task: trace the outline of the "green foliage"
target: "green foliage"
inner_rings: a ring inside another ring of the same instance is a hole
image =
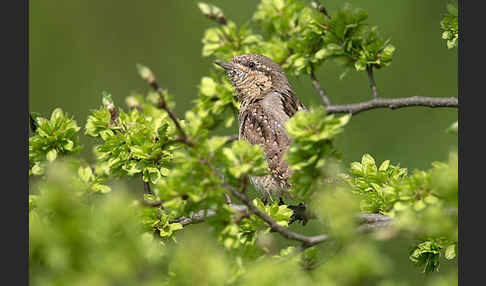
[[[361,163],[353,162],[350,169],[351,177],[347,179],[354,191],[361,199],[361,210],[368,212],[381,212],[396,218],[397,222],[397,228],[402,231],[407,232],[424,241],[416,246],[409,258],[416,264],[424,267],[424,273],[438,270],[441,251],[445,246],[457,243],[457,202],[458,182],[457,155],[451,153],[449,163],[435,162],[429,171],[414,171],[409,177],[406,170],[397,166],[390,165],[388,161],[383,162],[378,169],[371,155],[365,154]],[[450,260],[455,257],[449,250],[447,256]]]
[[[318,187],[318,181],[314,179],[323,175],[323,168],[330,159],[330,157],[337,155],[332,145],[332,140],[334,136],[342,132],[342,128],[350,119],[349,115],[342,116],[337,118],[333,115],[326,115],[324,108],[313,108],[308,112],[298,112],[290,119],[286,123],[286,131],[289,137],[293,139],[289,152],[286,153],[286,160],[292,167],[295,172],[291,177],[290,181],[293,185],[292,192],[297,200],[305,201]]]
[[[213,124],[208,129],[214,129],[222,122],[224,122],[224,127],[228,128],[234,123],[236,115],[239,109],[239,104],[233,93],[233,90],[231,84],[226,77],[218,77],[215,76],[211,77],[203,77],[199,86],[200,95],[196,101],[195,100],[196,105],[195,109],[198,111],[203,111],[207,112],[207,116],[213,116]]]
[[[226,174],[230,180],[236,180],[245,178],[249,175],[260,176],[267,174],[267,164],[263,155],[263,147],[256,145],[251,145],[248,141],[239,140],[232,143],[231,148],[225,148],[222,150],[227,166],[227,173]]]
[[[361,207],[362,211],[374,213],[387,213],[393,206],[393,205],[399,198],[393,186],[399,185],[407,175],[407,169],[397,166],[391,165],[389,160],[384,161],[378,168],[375,161],[371,155],[365,154],[362,158],[361,162],[355,162],[351,163],[350,170],[351,177],[349,179],[349,183],[353,188],[355,193],[361,197]]]
[[[269,57],[281,65],[287,73],[295,75],[311,72],[311,65],[318,66],[327,60],[333,60],[343,65],[347,69],[354,68],[358,71],[365,70],[368,65],[378,68],[390,65],[395,48],[388,40],[383,40],[378,33],[377,27],[368,27],[367,20],[367,12],[362,9],[354,9],[347,3],[335,13],[328,17],[303,1],[297,0],[264,0],[258,6],[250,22],[239,28],[231,21],[222,27],[207,29],[203,41],[203,56],[213,56],[220,60],[229,60],[236,55],[246,53],[259,53]],[[252,24],[261,30],[262,34],[257,34],[247,27]]]
[[[457,121],[452,124],[451,125],[447,130],[448,132],[453,133],[457,135],[458,133],[458,121]]]
[[[88,118],[85,129],[85,134],[102,140],[102,144],[96,146],[94,151],[100,163],[106,163],[105,168],[106,175],[122,176],[126,175],[130,176],[141,175],[144,181],[155,183],[163,176],[167,174],[170,163],[173,156],[172,151],[176,149],[179,144],[169,137],[174,131],[165,114],[149,108],[145,114],[141,114],[138,109],[132,109],[129,113],[121,110],[115,119],[111,116],[110,106],[114,107],[113,102],[105,98],[105,106],[93,111]]]
[[[447,13],[443,17],[440,23],[441,29],[443,30],[442,35],[442,39],[446,40],[448,50],[453,48],[457,47],[458,37],[459,37],[458,32],[459,28],[458,27],[458,3],[456,2],[451,3],[447,4]]]
[[[454,259],[456,256],[456,244],[451,244],[446,247],[443,240],[428,240],[418,244],[415,248],[411,250],[409,258],[415,264],[420,267],[423,267],[423,272],[428,272],[439,271],[440,262],[439,260],[443,251],[445,259]]]
[[[79,191],[71,179],[74,175],[66,165],[55,165],[47,174],[50,178],[44,186],[44,192],[36,198],[35,203],[38,207],[29,211],[29,277],[31,285],[111,285],[115,284],[124,285],[152,285],[163,282],[168,278],[161,270],[167,267],[163,248],[148,236],[143,233],[136,215],[138,207],[129,207],[131,199],[122,193],[115,194],[90,204],[85,203],[77,196],[73,196],[73,192]],[[140,280],[141,275],[146,278]]]
[[[66,114],[60,108],[56,108],[52,113],[49,119],[43,117],[37,114],[33,116],[35,122],[36,130],[33,136],[29,137],[29,175],[39,175],[43,174],[46,162],[52,162],[60,156],[71,155],[78,153],[81,149],[79,142],[78,132],[80,129],[75,121]]]

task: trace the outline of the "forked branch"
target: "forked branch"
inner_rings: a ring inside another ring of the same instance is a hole
[[[146,80],[149,85],[158,93],[159,97],[159,102],[158,107],[166,111],[172,121],[175,125],[180,135],[179,141],[189,146],[194,146],[193,142],[189,138],[186,134],[174,112],[169,108],[165,99],[162,88],[159,85],[156,79],[151,70],[147,67],[141,65],[137,65],[139,73],[144,80]]]
[[[403,98],[379,98],[378,94],[371,67],[368,71],[370,85],[373,95],[373,99],[368,101],[350,104],[338,105],[332,104],[317,80],[312,68],[310,76],[314,87],[323,100],[324,106],[325,104],[327,114],[346,113],[355,115],[364,111],[381,108],[397,109],[401,108],[418,106],[434,108],[447,107],[458,108],[458,97],[425,97],[415,96]]]

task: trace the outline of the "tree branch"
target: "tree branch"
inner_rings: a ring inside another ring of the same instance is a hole
[[[326,9],[322,4],[318,2],[312,1],[311,3],[311,7],[312,7],[316,9],[320,12],[326,16],[330,19],[330,17]]]
[[[197,224],[205,221],[207,218],[212,217],[216,215],[216,211],[211,209],[206,209],[208,210],[201,210],[195,213],[191,213],[189,217],[181,217],[170,221],[170,223],[179,223],[183,226],[185,226],[191,224]],[[244,205],[231,205],[232,208],[235,212],[240,213],[248,213],[248,208]]]
[[[307,236],[293,232],[276,223],[276,221],[251,203],[245,194],[238,191],[232,187],[228,185],[222,186],[229,191],[247,206],[249,210],[259,217],[269,225],[271,229],[279,233],[283,236],[288,239],[298,241],[303,243],[303,247],[310,247],[328,240],[329,236],[324,234],[315,236]]]
[[[214,6],[210,6],[205,4],[199,4],[199,8],[200,8],[202,13],[208,18],[215,21],[221,25],[227,25],[227,20],[222,12],[219,8],[215,8]]]
[[[311,64],[311,71],[310,76],[313,86],[321,97],[326,108],[327,114],[344,113],[349,113],[354,115],[365,111],[380,108],[384,108],[397,109],[407,107],[421,106],[433,108],[442,107],[451,107],[458,108],[458,97],[425,97],[415,96],[403,98],[378,98],[378,93],[374,79],[372,67],[371,66],[367,66],[368,75],[373,96],[373,99],[368,101],[350,104],[338,105],[332,105],[324,90],[320,85],[315,76],[313,67]]]
[[[370,87],[372,91],[373,99],[377,99],[378,97],[378,91],[375,83],[373,71],[373,66],[371,65],[367,65],[366,67],[369,80],[370,84]]]
[[[151,189],[150,184],[151,183],[147,182],[143,181],[144,185],[144,191],[146,194],[150,194],[152,195],[154,194]]]
[[[156,80],[156,79],[151,70],[147,67],[141,65],[137,65],[140,74],[143,79],[147,81],[150,86],[159,94],[159,102],[158,107],[166,111],[172,121],[175,125],[180,135],[179,141],[189,146],[194,146],[193,142],[189,139],[182,127],[177,117],[168,106],[163,95],[163,91]]]
[[[36,132],[38,127],[36,121],[32,115],[33,114],[29,113],[29,119],[31,120],[29,120],[31,132],[34,133]]]
[[[454,97],[445,98],[443,97],[426,97],[412,96],[414,97],[400,98],[381,98],[373,99],[369,101],[352,104],[338,105],[331,105],[326,107],[327,114],[342,113],[350,113],[354,115],[364,111],[373,109],[382,108],[386,108],[395,109],[407,107],[418,106],[429,107],[433,108],[442,107],[458,107],[458,98]]]
[[[233,135],[231,135],[225,143],[225,144],[229,144],[235,141],[239,140],[239,135],[237,134]]]
[[[321,97],[323,102],[326,107],[331,105],[331,103],[326,94],[324,90],[320,85],[316,78],[314,71],[314,67],[312,63],[311,64],[311,71],[310,75],[312,83],[314,87],[318,92]]]

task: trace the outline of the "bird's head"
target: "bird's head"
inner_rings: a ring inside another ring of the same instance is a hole
[[[273,90],[278,90],[282,88],[288,88],[289,84],[284,72],[280,66],[267,57],[257,54],[246,54],[233,57],[231,61],[227,62],[215,61],[214,63],[225,69],[226,74],[232,83],[238,95],[240,101],[259,98],[263,98],[267,93]]]

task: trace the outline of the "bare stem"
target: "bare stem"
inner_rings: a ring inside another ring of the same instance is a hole
[[[351,104],[337,105],[326,106],[326,111],[328,114],[341,113],[349,113],[354,115],[364,111],[380,108],[386,108],[395,109],[407,107],[418,106],[429,107],[433,108],[442,107],[458,107],[458,98],[454,97],[445,98],[441,97],[426,97],[412,96],[414,97],[400,98],[381,98],[373,99],[369,101]]]
[[[224,196],[225,196],[225,200],[226,204],[231,205],[229,206],[233,205],[231,198],[228,194],[225,193]]]
[[[151,189],[150,184],[149,182],[145,182],[144,180],[143,184],[144,182],[144,190],[146,194],[150,194],[152,195],[154,194]]]
[[[30,124],[30,128],[33,134],[34,133],[37,131],[37,125],[36,121],[32,115],[32,114],[29,113]]]
[[[317,91],[321,97],[323,102],[326,107],[331,105],[331,103],[326,94],[324,90],[320,85],[316,78],[313,65],[311,63],[311,71],[310,75],[312,83],[314,87]]]
[[[444,107],[449,107],[458,108],[458,97],[425,97],[415,96],[403,98],[379,98],[378,90],[375,83],[372,66],[371,65],[367,66],[368,77],[370,82],[370,87],[372,91],[373,99],[368,101],[350,104],[336,105],[331,104],[324,90],[320,85],[315,76],[314,72],[314,68],[311,64],[311,72],[310,76],[313,86],[321,97],[326,108],[327,114],[344,113],[349,113],[354,115],[365,111],[380,108],[399,109],[399,108],[420,106],[433,108]]]
[[[366,69],[367,69],[368,76],[370,84],[370,87],[372,91],[372,95],[374,99],[377,99],[378,97],[378,92],[374,78],[373,70],[373,66],[371,65],[367,65]]]
[[[149,84],[159,95],[160,99],[158,107],[166,111],[170,118],[172,120],[176,127],[180,135],[179,141],[189,146],[194,146],[193,142],[189,139],[182,127],[177,117],[173,112],[168,106],[163,95],[163,91],[159,85],[155,78],[151,73],[146,79]]]
[[[239,140],[239,135],[237,134],[230,136],[226,142],[225,144],[229,144],[235,141]]]
[[[330,17],[326,9],[322,4],[318,2],[312,1],[311,4],[312,7],[316,9],[330,19]]]
[[[278,224],[273,218],[269,216],[251,203],[244,193],[238,191],[232,187],[228,185],[223,186],[247,206],[249,210],[259,217],[269,225],[273,231],[280,233],[284,237],[288,239],[298,241],[303,243],[303,247],[310,247],[328,240],[329,236],[324,234],[315,236],[307,236],[293,232],[289,230]]]

